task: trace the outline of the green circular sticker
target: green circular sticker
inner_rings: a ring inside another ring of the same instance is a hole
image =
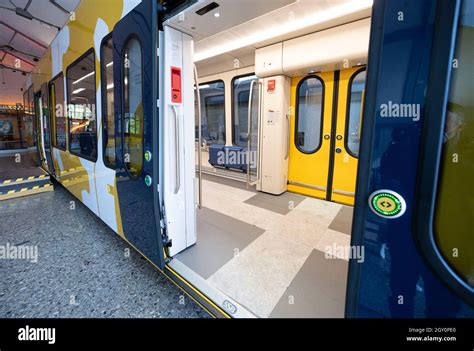
[[[145,153],[144,157],[147,162],[150,162],[152,158],[152,154],[148,149]]]
[[[376,214],[382,217],[387,218],[397,218],[401,216],[405,213],[406,208],[406,204],[404,199],[397,193],[393,191],[384,189],[376,191],[369,196],[369,205],[372,211]]]
[[[149,188],[152,184],[152,179],[148,174],[145,178],[145,183]]]

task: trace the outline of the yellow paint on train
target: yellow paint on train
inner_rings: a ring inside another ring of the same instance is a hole
[[[351,80],[362,68],[358,67],[340,71],[336,93],[335,89],[335,72],[326,72],[315,75],[293,78],[291,93],[291,114],[289,173],[289,191],[309,196],[325,199],[348,205],[354,205],[354,200],[357,174],[358,158],[347,150],[346,139],[348,135],[348,96]],[[322,122],[314,110],[305,116],[306,120],[298,129],[298,104],[302,98],[308,100],[308,96],[298,96],[300,85],[312,79],[315,84],[317,78],[323,85]],[[306,138],[316,136],[304,128],[309,124],[318,131],[319,145],[312,150],[303,150],[299,144]],[[337,92],[337,106],[334,106],[334,96]],[[333,116],[333,109],[336,109],[336,117]],[[334,158],[331,168],[331,157]],[[328,183],[331,178],[332,182]]]
[[[290,142],[289,173],[288,177],[289,183],[288,190],[294,192],[318,198],[325,199],[329,168],[330,140],[323,136],[331,134],[331,125],[333,98],[334,80],[334,72],[325,72],[317,75],[313,75],[308,77],[297,77],[292,79],[291,100],[291,113]],[[309,77],[315,77],[323,82],[323,87],[322,128],[323,126],[319,148],[313,152],[309,153],[302,152],[296,145],[297,127],[296,123],[298,118],[297,95],[297,89],[303,81],[309,79]]]
[[[340,71],[336,130],[335,148],[343,151],[339,153],[334,152],[334,167],[333,174],[332,193],[331,197],[332,201],[349,205],[354,205],[354,200],[356,184],[358,162],[358,158],[354,157],[347,149],[347,145],[346,138],[349,136],[347,131],[348,125],[347,121],[348,115],[347,111],[348,103],[349,84],[351,79],[361,68],[357,67]]]

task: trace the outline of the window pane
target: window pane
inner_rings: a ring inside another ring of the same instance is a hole
[[[96,96],[95,54],[92,52],[67,69],[67,91],[68,101],[69,131],[70,135],[69,142],[69,150],[73,153],[86,158],[96,159],[97,153]]]
[[[251,82],[258,79],[256,75],[250,75],[233,80],[233,86],[233,137],[233,143],[238,146],[247,148],[248,136],[248,120],[249,98]],[[254,95],[253,104],[258,103],[258,95]],[[257,111],[257,109],[253,107],[252,111]],[[252,130],[256,130],[256,128],[252,128]]]
[[[114,92],[113,69],[113,46],[112,37],[104,42],[102,48],[101,61],[103,77],[102,78],[102,105],[103,125],[104,147],[104,163],[110,167],[115,168],[115,129],[114,106]]]
[[[306,153],[313,153],[319,148],[321,141],[321,132],[323,93],[323,85],[319,78],[311,77],[304,80],[302,84],[300,84],[297,94],[298,94],[298,102],[296,114],[296,127],[297,125],[295,140],[296,145],[299,150]]]
[[[208,145],[217,144],[225,144],[225,101],[224,82],[222,81],[211,83],[207,83],[199,85],[201,100],[201,117],[202,139],[205,140]],[[198,138],[198,121],[196,115],[196,141]]]
[[[50,125],[49,116],[48,93],[48,88],[46,83],[43,83],[42,87],[41,85],[41,112],[43,127],[43,132],[44,148],[49,149],[51,144],[50,141]]]
[[[64,99],[64,78],[62,74],[61,74],[52,81],[50,89],[51,93],[51,102],[53,118],[53,122],[55,125],[55,135],[53,138],[53,145],[58,148],[65,150],[66,146],[66,115]]]
[[[472,43],[474,31],[473,21],[468,22],[467,9],[468,1],[464,1],[459,24],[455,57],[459,66],[453,69],[444,136],[443,155],[440,173],[440,179],[435,220],[435,237],[438,247],[445,258],[450,264],[465,280],[470,286],[474,286],[474,230],[474,188],[472,184],[474,177],[474,101],[471,94],[474,90],[473,69],[474,47]]]
[[[352,82],[350,88],[348,116],[349,119],[348,124],[348,128],[346,132],[346,146],[348,150],[353,156],[358,157],[359,153],[361,119],[363,103],[366,75],[366,70],[358,72],[352,79]]]
[[[125,166],[133,176],[138,176],[141,172],[143,164],[143,105],[142,82],[142,59],[141,46],[137,39],[132,38],[127,44],[125,50],[123,59],[124,79],[124,118],[123,122],[124,138],[124,160]]]

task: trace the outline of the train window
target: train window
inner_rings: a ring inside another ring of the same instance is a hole
[[[315,152],[321,147],[321,141],[323,114],[324,88],[322,80],[318,77],[314,76],[310,76],[301,81],[297,89],[297,96],[295,142],[296,147],[302,152],[310,154]]]
[[[218,144],[225,144],[225,88],[223,80],[213,82],[205,83],[199,85],[201,100],[201,125],[202,139],[206,141],[207,145]],[[198,138],[198,121],[196,118],[196,141]]]
[[[57,148],[66,151],[66,112],[64,106],[64,77],[62,73],[61,73],[53,79],[50,83],[50,100],[52,117],[53,131],[54,131],[52,140],[53,146]]]
[[[138,177],[142,171],[143,163],[143,95],[142,60],[142,50],[140,42],[135,38],[131,38],[128,42],[125,47],[123,58],[123,65],[124,79],[123,83],[124,107],[123,125],[124,141],[124,163],[126,168],[132,176]]]
[[[468,1],[464,1],[460,16],[455,55],[457,66],[452,72],[443,143],[443,155],[441,160],[440,177],[435,215],[434,232],[436,243],[441,253],[450,265],[470,286],[474,288],[474,255],[472,249],[474,245],[474,236],[471,231],[474,226],[473,214],[474,206],[474,188],[471,183],[474,176],[474,145],[473,141],[474,129],[474,103],[472,97],[472,91],[474,91],[474,82],[472,78],[472,66],[470,62],[474,56],[474,48],[472,44],[473,23],[468,21]]]
[[[103,136],[104,153],[103,156],[105,165],[115,170],[115,130],[114,107],[114,88],[113,65],[113,44],[111,35],[108,39],[104,40],[101,46],[101,50],[102,102],[102,114]]]
[[[96,111],[96,88],[95,57],[94,50],[92,49],[68,67],[66,76],[67,80],[67,93],[69,124],[69,149],[71,153],[93,161],[97,160],[97,134]]]
[[[346,134],[345,138],[346,142],[346,149],[353,157],[358,157],[359,153],[360,137],[361,120],[363,105],[364,94],[365,90],[366,72],[365,68],[357,72],[351,77],[349,84],[348,103],[346,125]]]
[[[50,125],[50,110],[48,92],[48,86],[46,82],[41,85],[40,97],[41,101],[41,114],[43,131],[43,135],[44,147],[49,150],[51,144],[50,135],[51,135],[50,130],[51,126]]]
[[[249,98],[251,83],[254,80],[259,79],[253,74],[249,75],[236,77],[232,80],[232,107],[233,129],[233,144],[242,147],[247,147],[248,139],[248,118]]]

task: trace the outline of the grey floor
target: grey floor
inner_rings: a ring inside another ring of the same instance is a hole
[[[196,244],[176,256],[177,259],[212,284],[217,282],[219,290],[233,298],[257,315],[273,318],[340,318],[344,316],[345,296],[347,279],[348,261],[334,257],[327,257],[317,244],[317,249],[310,250],[294,277],[290,280],[268,315],[261,315],[236,297],[245,289],[246,276],[259,274],[241,262],[232,269],[226,269],[226,265],[235,261],[236,252],[240,253],[253,244],[265,233],[265,229],[250,223],[254,221],[252,217],[246,222],[241,217],[236,218],[230,213],[219,212],[219,208],[212,209],[204,206],[197,214],[198,239]],[[236,212],[243,206],[270,211],[281,216],[272,218],[290,221],[297,227],[297,221],[305,221],[309,218],[289,216],[291,209],[297,208],[304,200],[309,199],[304,196],[288,192],[278,196],[257,192],[251,190],[247,199],[240,203],[242,195],[226,199],[233,204]],[[337,205],[341,207],[331,216],[325,212],[326,202],[313,199],[313,206],[316,200],[323,216],[327,216],[331,218],[327,225],[331,235],[322,240],[326,245],[333,244],[340,245],[339,240],[343,237],[349,242],[351,231],[353,211],[352,207]],[[209,181],[205,187],[205,196],[210,196],[213,184],[219,185],[219,191],[223,192],[224,186],[229,190],[225,192],[232,195],[232,188],[245,190],[245,184],[232,180],[206,175],[205,180]],[[258,267],[265,267],[264,262],[273,262],[268,257],[268,252],[278,256],[283,252],[273,249],[272,243],[268,242],[269,246],[258,246],[260,251],[254,253],[251,263]],[[274,283],[272,277],[258,281],[269,288],[259,293],[268,296],[263,300],[270,300],[271,294],[278,286],[277,279]],[[248,290],[253,297],[257,293],[252,284]],[[228,284],[229,270],[233,273],[232,284]],[[281,265],[276,265],[274,269],[281,269]],[[313,216],[312,212],[307,212],[307,216]],[[318,211],[316,206],[314,214]]]
[[[0,202],[0,246],[17,245],[38,246],[38,262],[34,263],[26,260],[0,260],[0,317],[94,317],[142,317],[146,318],[163,317],[186,317],[195,318],[208,317],[207,314],[137,253],[129,248],[127,244],[63,188],[56,184],[55,191],[37,195]],[[70,209],[70,201],[75,201],[75,210]]]

